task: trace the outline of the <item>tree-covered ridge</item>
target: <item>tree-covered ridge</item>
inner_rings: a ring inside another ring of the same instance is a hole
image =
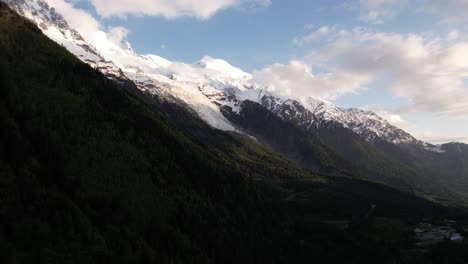
[[[14,13],[0,1],[0,263],[306,263],[315,262],[382,263],[398,260],[411,243],[407,224],[418,217],[451,214],[447,209],[383,186],[349,180],[325,180],[298,168],[269,149],[246,139],[213,130],[176,106],[151,100],[133,89],[131,84],[125,87],[105,78],[102,74],[82,63],[65,50],[45,37],[35,26]],[[344,231],[326,223],[324,219],[338,219],[351,222],[353,227]],[[371,203],[377,203],[375,223],[364,217]],[[466,256],[454,254],[447,256],[456,260],[466,260]],[[398,233],[397,238],[389,239],[382,234]]]

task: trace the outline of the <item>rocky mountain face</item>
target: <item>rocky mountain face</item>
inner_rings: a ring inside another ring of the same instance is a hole
[[[324,126],[339,126],[351,130],[368,142],[373,142],[377,140],[382,140],[397,144],[417,143],[416,139],[408,133],[392,125],[372,111],[366,111],[354,108],[340,108],[329,102],[316,98],[309,97],[300,101],[288,99],[284,100],[268,95],[264,95],[261,99],[261,103],[271,111],[286,121],[294,123],[308,130]]]

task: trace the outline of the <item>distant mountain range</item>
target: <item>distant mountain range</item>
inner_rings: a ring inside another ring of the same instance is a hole
[[[253,81],[251,75],[222,60],[206,56],[196,63],[190,64],[169,61],[156,55],[141,55],[136,53],[125,38],[116,43],[105,38],[99,40],[85,40],[78,31],[70,27],[64,17],[42,0],[6,0],[18,13],[30,19],[50,38],[63,46],[81,60],[100,71],[110,78],[122,82],[130,81],[135,83],[140,90],[164,100],[177,103],[187,108],[214,128],[245,134],[273,148],[304,167],[325,175],[357,177],[385,184],[439,201],[468,202],[468,157],[467,146],[461,143],[434,145],[421,141],[372,112],[353,108],[340,108],[322,99],[309,97],[297,99],[285,98],[274,94],[266,87],[260,86]]]
[[[356,109],[346,109],[337,107],[330,103],[320,99],[311,97],[298,100],[276,97],[268,92],[268,87],[258,87],[251,83],[251,75],[231,65],[225,61],[206,56],[199,61],[193,64],[178,63],[169,61],[156,55],[140,55],[134,52],[130,44],[124,39],[117,43],[110,43],[98,49],[84,39],[76,30],[71,28],[63,17],[42,0],[5,0],[16,10],[24,16],[31,19],[42,29],[45,34],[58,43],[63,45],[80,59],[110,76],[127,77],[137,82],[143,91],[152,85],[170,87],[167,90],[169,94],[184,101],[191,107],[207,122],[217,128],[224,130],[235,130],[221,115],[207,112],[220,106],[230,106],[235,111],[239,111],[238,106],[242,101],[249,100],[260,104],[284,120],[293,121],[305,128],[313,126],[319,127],[325,123],[332,122],[350,129],[367,141],[373,141],[377,138],[394,143],[415,143],[416,139],[386,121],[373,112]],[[154,94],[163,94],[156,89],[148,89]],[[174,90],[184,90],[184,94],[181,94]],[[199,98],[201,94],[206,98]],[[121,69],[124,74],[119,74]]]

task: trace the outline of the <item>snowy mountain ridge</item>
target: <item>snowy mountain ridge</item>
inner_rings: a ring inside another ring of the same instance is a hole
[[[65,19],[53,8],[46,2],[41,0],[3,0],[21,15],[29,19],[37,25],[42,31],[48,37],[64,47],[84,62],[97,69],[113,79],[120,79],[124,78],[119,69],[112,61],[104,59],[97,50],[84,39],[79,32],[71,28]]]
[[[355,108],[340,108],[329,102],[318,98],[308,97],[299,101],[290,99],[286,100],[266,95],[261,99],[263,105],[283,119],[289,121],[293,121],[300,126],[309,130],[313,126],[318,127],[325,124],[332,125],[337,125],[351,130],[369,142],[373,142],[377,139],[380,139],[397,144],[418,143],[416,139],[408,133],[394,126],[387,121],[371,111],[367,111]]]
[[[49,38],[62,45],[83,61],[112,78],[127,78],[135,82],[139,89],[164,97],[174,97],[184,102],[209,124],[214,127],[223,130],[239,130],[222,115],[219,107],[226,106],[231,108],[234,113],[241,113],[241,101],[249,100],[260,104],[282,119],[295,124],[306,129],[323,125],[337,125],[351,130],[367,141],[372,142],[378,139],[397,144],[418,143],[419,141],[404,131],[391,124],[373,112],[352,108],[340,108],[324,100],[310,97],[297,100],[276,97],[268,88],[253,83],[251,74],[245,72],[231,65],[225,61],[206,56],[199,61],[191,64],[170,61],[156,55],[141,55],[136,53],[126,39],[120,39],[118,43],[111,41],[104,33],[92,40],[86,40],[75,30],[70,28],[66,20],[43,0],[3,0],[22,15],[32,20]]]

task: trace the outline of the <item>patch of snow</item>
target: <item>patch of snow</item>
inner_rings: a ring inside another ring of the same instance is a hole
[[[434,145],[424,142],[422,144],[424,148],[425,149],[432,152],[439,153],[445,153],[446,151],[441,148],[443,146],[439,145]]]
[[[249,78],[250,74],[247,73],[238,68],[235,67],[231,65],[227,62],[223,60],[219,59],[216,59],[209,56],[205,56],[199,61],[195,63],[194,64],[195,67],[198,67],[215,71],[234,79],[238,79]]]

